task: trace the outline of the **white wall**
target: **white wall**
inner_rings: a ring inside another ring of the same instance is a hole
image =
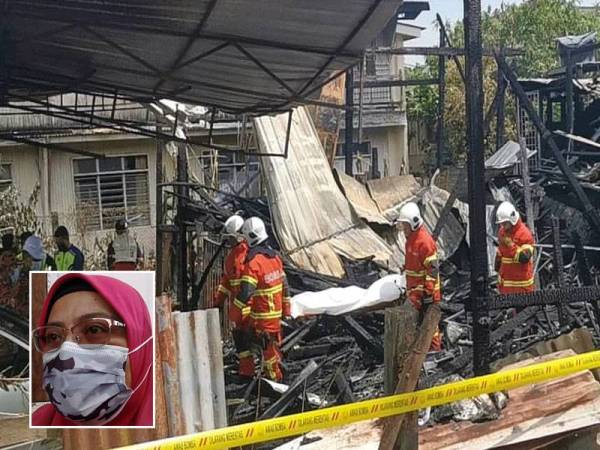
[[[48,150],[48,172],[49,180],[47,184],[42,183],[43,177],[43,163],[42,150],[23,145],[22,146],[0,147],[0,161],[11,163],[13,183],[20,193],[21,201],[25,202],[38,182],[42,185],[36,212],[46,234],[52,235],[51,218],[53,213],[57,213],[59,225],[64,225],[71,231],[73,244],[88,249],[92,248],[96,238],[101,239],[112,230],[96,231],[83,236],[76,229],[76,201],[73,168],[73,160],[82,156],[55,150]],[[101,141],[93,141],[88,137],[73,137],[65,139],[64,145],[110,156],[122,156],[136,154],[146,155],[148,159],[148,175],[150,218],[150,226],[132,226],[131,230],[147,255],[155,250],[156,196],[156,141],[152,139],[116,139],[109,135]],[[47,198],[48,211],[44,211],[44,197]]]

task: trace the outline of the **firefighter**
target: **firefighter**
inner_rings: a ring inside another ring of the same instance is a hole
[[[412,202],[408,202],[401,208],[397,222],[401,223],[403,231],[406,237],[405,258],[405,265],[404,269],[406,278],[408,299],[419,312],[419,322],[421,323],[427,309],[430,305],[441,301],[439,266],[436,243],[425,227],[418,205]],[[442,338],[439,328],[437,328],[431,344],[431,351],[440,351]]]
[[[496,213],[496,222],[499,226],[499,244],[496,255],[495,266],[499,276],[498,281],[498,289],[501,294],[510,294],[530,292],[535,290],[533,256],[534,258],[534,240],[531,232],[522,220],[516,208],[509,202],[502,202],[498,207]]]
[[[250,341],[258,343],[262,351],[263,372],[266,377],[279,382],[283,377],[280,365],[281,357],[279,346],[281,339],[281,319],[290,315],[289,291],[286,276],[283,269],[283,263],[278,253],[267,244],[268,236],[264,223],[260,218],[252,217],[244,222],[241,231],[250,248],[246,257],[241,279],[240,290],[234,301],[234,317],[242,317],[246,308],[250,307],[249,331],[247,338],[241,344],[246,344],[247,350],[251,350]],[[240,367],[240,375],[254,377],[254,359],[252,365],[244,368]]]
[[[110,243],[107,250],[107,265],[109,270],[119,271],[136,270],[139,264],[143,264],[143,255],[139,246],[136,241],[129,233],[128,224],[125,219],[118,219],[115,224],[115,234],[114,239]]]
[[[241,216],[236,214],[229,217],[224,224],[225,237],[236,241],[225,259],[221,281],[213,299],[213,304],[220,307],[226,304],[229,319],[232,323],[232,332],[238,355],[240,373],[254,372],[254,363],[253,356],[244,342],[248,329],[250,306],[246,307],[241,314],[236,314],[234,301],[239,291],[244,264],[249,248],[248,244],[240,233],[244,220]]]

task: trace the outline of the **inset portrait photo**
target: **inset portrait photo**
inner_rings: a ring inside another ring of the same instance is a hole
[[[154,427],[154,272],[30,272],[31,397],[30,424],[32,428],[45,427]]]

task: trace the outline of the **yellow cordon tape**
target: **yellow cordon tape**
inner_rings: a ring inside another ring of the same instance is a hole
[[[334,427],[375,418],[386,417],[452,402],[488,393],[511,389],[573,374],[582,371],[600,367],[600,351],[587,353],[474,378],[404,394],[400,394],[271,419],[214,430],[122,447],[127,450],[150,449],[158,450],[223,449],[294,436],[315,430]]]

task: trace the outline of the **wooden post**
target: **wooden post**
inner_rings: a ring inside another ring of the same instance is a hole
[[[188,186],[184,183],[188,183],[188,166],[186,145],[179,143],[177,145],[177,181],[183,183],[177,187],[178,198],[177,201],[177,213],[176,217],[177,233],[177,246],[176,263],[177,275],[176,288],[177,300],[182,311],[188,311],[190,307],[188,295],[188,278],[187,274],[188,264],[188,257],[187,229],[184,218],[184,211],[187,206],[187,199],[189,191]]]
[[[163,238],[163,232],[161,227],[163,214],[163,194],[162,196],[163,189],[161,185],[163,181],[163,172],[162,168],[163,162],[163,153],[166,149],[165,141],[157,138],[156,145],[156,171],[155,212],[156,210],[155,223],[156,230],[155,237],[156,272],[156,283],[155,294],[158,296],[164,292],[165,287],[163,283],[164,278],[163,273],[168,266],[163,264],[163,256],[164,252],[162,244]],[[157,130],[162,131],[161,126]]]
[[[396,386],[410,350],[415,341],[417,334],[418,313],[409,302],[405,302],[401,307],[386,308],[385,313],[384,380],[384,388],[386,395],[394,394]],[[418,449],[418,412],[408,413],[401,426],[396,448],[404,450]]]
[[[502,72],[499,67],[497,70],[497,85],[498,99],[496,107],[497,120],[496,125],[496,151],[503,146],[505,142],[504,136],[505,126],[505,103],[506,81]]]
[[[48,282],[46,273],[35,273],[31,275],[32,279],[31,293],[32,297],[32,316],[31,318],[32,328],[37,327],[42,311],[42,306],[48,291]],[[43,367],[41,354],[33,348],[31,348],[32,356],[31,381],[31,393],[33,402],[48,402],[48,397],[46,392],[42,387],[42,377]]]
[[[537,241],[535,227],[534,212],[531,189],[529,170],[529,163],[525,141],[523,137],[519,137],[520,151],[520,157],[524,194],[524,198],[527,221],[527,225],[536,241]],[[539,274],[536,270],[535,277],[535,285],[537,289],[540,286],[539,279]]]
[[[445,98],[446,86],[445,82],[446,74],[446,60],[444,56],[440,55],[438,58],[438,77],[439,81],[438,86],[438,105],[437,128],[436,166],[437,170],[442,167],[444,152],[444,116]],[[440,40],[439,44],[440,48],[446,45],[444,28],[443,30],[440,26],[439,35]]]
[[[527,225],[534,236],[536,235],[535,230],[534,213],[529,172],[529,165],[526,146],[524,139],[519,137],[520,151],[520,158],[524,191],[524,197],[527,220]]]
[[[565,98],[566,105],[565,109],[566,115],[566,129],[568,133],[573,133],[574,117],[573,102],[573,66],[571,53],[571,49],[566,49],[566,66],[565,68],[566,72],[565,81],[566,85]],[[572,141],[570,138],[568,141],[568,154],[572,150]]]
[[[346,175],[353,176],[353,157],[354,153],[353,142],[353,109],[354,101],[353,97],[354,93],[353,86],[353,72],[354,68],[352,67],[346,71],[345,100],[345,104],[347,108],[345,111],[345,140],[344,144],[345,166]]]
[[[422,366],[430,346],[441,316],[441,310],[439,304],[434,304],[428,308],[424,319],[415,341],[406,359],[395,390],[396,394],[401,393],[412,392],[416,388]],[[394,416],[384,419],[384,424],[382,436],[378,450],[391,450],[397,448],[395,446],[403,423],[406,419],[407,414]]]

